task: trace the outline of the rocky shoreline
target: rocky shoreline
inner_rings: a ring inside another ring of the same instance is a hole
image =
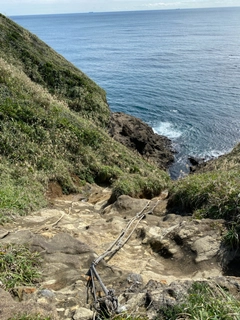
[[[149,162],[157,165],[160,169],[167,170],[174,164],[176,151],[173,149],[172,142],[169,138],[154,133],[153,129],[141,120],[133,116],[120,112],[112,112],[109,124],[109,135],[115,140],[119,142],[128,148],[132,150]],[[187,161],[186,166],[190,174],[196,172],[200,169],[205,166],[205,159],[201,158],[194,157],[189,155]]]

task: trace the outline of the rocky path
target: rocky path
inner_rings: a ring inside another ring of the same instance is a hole
[[[0,304],[1,320],[8,319],[10,310],[13,305],[16,312],[30,309],[34,311],[52,315],[53,319],[92,319],[92,311],[86,301],[86,275],[91,263],[96,257],[107,249],[125,227],[130,219],[143,209],[148,200],[144,199],[134,199],[127,196],[121,196],[114,204],[107,206],[107,201],[111,194],[111,190],[95,186],[87,186],[81,194],[64,197],[52,198],[50,207],[36,212],[29,216],[20,218],[13,223],[0,228],[0,243],[9,243],[30,244],[32,249],[40,252],[43,259],[42,269],[43,273],[42,280],[39,286],[30,288],[16,288],[14,302],[4,290],[0,288]],[[150,289],[155,293],[156,299],[169,300],[173,299],[165,288],[174,286],[176,291],[186,290],[191,281],[207,279],[222,281],[234,291],[238,282],[238,278],[228,277],[223,277],[222,266],[221,237],[225,229],[222,220],[194,220],[190,217],[184,217],[166,212],[167,198],[167,192],[161,194],[159,198],[151,200],[152,204],[157,201],[157,205],[151,214],[147,214],[129,240],[119,252],[107,263],[101,263],[98,267],[99,274],[107,287],[116,289],[122,307],[134,313],[146,314],[145,302],[146,292]],[[149,319],[157,313],[154,308],[149,308],[148,313]]]

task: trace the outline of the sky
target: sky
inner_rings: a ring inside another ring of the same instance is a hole
[[[0,0],[0,12],[6,16],[21,15],[47,14],[70,13],[95,12],[123,11],[146,10],[178,9],[189,8],[223,7],[229,7],[240,6],[240,0]]]

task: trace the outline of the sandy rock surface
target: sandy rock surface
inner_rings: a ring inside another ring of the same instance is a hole
[[[148,314],[150,320],[157,312],[155,306],[162,301],[175,304],[179,301],[178,297],[184,295],[192,282],[206,280],[219,281],[236,294],[240,285],[237,277],[228,277],[223,275],[221,240],[224,229],[224,221],[207,219],[195,220],[187,216],[183,217],[166,211],[167,200],[164,194],[150,201],[143,199],[136,199],[126,196],[122,196],[112,205],[107,206],[107,201],[111,195],[111,190],[92,185],[87,193],[66,197],[54,198],[50,207],[33,213],[29,216],[16,219],[14,223],[0,227],[0,243],[6,243],[29,244],[32,250],[40,252],[43,260],[41,268],[42,272],[42,281],[31,290],[24,288],[15,288],[15,300],[1,288],[0,311],[2,320],[8,319],[7,309],[12,310],[13,314],[31,307],[42,314],[52,314],[54,319],[91,319],[92,313],[86,299],[86,276],[92,261],[112,244],[131,219],[147,205],[154,207],[152,211],[145,214],[128,241],[107,263],[103,261],[96,267],[107,289],[114,288],[119,299],[120,307],[138,314]],[[151,308],[146,306],[151,299]],[[180,294],[179,289],[185,291]]]

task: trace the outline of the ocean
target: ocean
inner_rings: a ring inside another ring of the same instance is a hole
[[[173,148],[177,151],[174,164],[170,169],[170,174],[173,180],[188,172],[188,157],[191,156],[207,160],[230,151],[240,140],[240,7],[234,8],[196,9],[149,11],[69,14],[24,16],[15,16],[10,18],[36,35],[80,69],[98,84],[105,89],[111,110],[125,112],[141,119],[152,127],[156,133],[166,136],[171,139]]]

